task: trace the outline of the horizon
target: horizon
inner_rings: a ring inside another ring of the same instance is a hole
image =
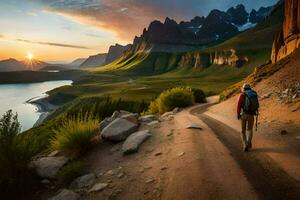
[[[118,1],[96,0],[92,2],[80,1],[68,1],[60,2],[56,0],[47,1],[43,0],[29,0],[25,2],[19,2],[14,0],[7,2],[0,2],[0,9],[1,13],[0,26],[4,27],[0,33],[0,44],[3,49],[0,53],[0,60],[4,60],[12,58],[22,61],[26,59],[26,55],[30,54],[34,55],[34,59],[54,64],[63,63],[68,63],[78,58],[84,58],[101,53],[107,53],[109,46],[117,43],[124,45],[132,43],[134,37],[142,34],[143,28],[147,28],[150,22],[156,20],[162,21],[167,17],[174,19],[178,22],[190,20],[197,16],[206,16],[211,10],[216,9],[224,11],[239,4],[243,4],[248,12],[254,9],[274,5],[278,0],[270,0],[262,2],[254,3],[247,0],[232,1],[224,0],[224,2],[202,0],[202,2],[197,2],[196,7],[194,0],[189,0],[183,4],[179,1],[172,2],[173,4],[168,0],[162,2],[143,0],[145,1]],[[125,19],[120,22],[120,18]],[[172,9],[168,8],[172,5]]]

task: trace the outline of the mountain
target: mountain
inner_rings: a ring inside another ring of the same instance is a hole
[[[0,63],[0,72],[18,71],[36,70],[40,70],[39,69],[48,65],[50,64],[41,61],[35,60],[31,61],[30,63],[26,61],[19,61],[13,58],[9,58],[11,59],[1,60]]]
[[[107,54],[105,53],[101,53],[99,54],[90,56],[81,64],[80,65],[81,68],[89,67],[93,67],[102,66],[105,62],[105,61]]]
[[[110,46],[107,56],[106,56],[104,64],[108,64],[119,58],[124,52],[128,51],[131,47],[131,45],[129,44],[124,46],[117,44]]]
[[[289,1],[285,1],[285,20],[284,22],[282,31],[279,33],[274,41],[272,50],[272,54],[271,58],[273,64],[289,55],[295,51],[295,49],[299,48],[300,44],[300,1],[295,0],[291,0]]]
[[[169,18],[166,18],[164,22],[156,21],[151,22],[147,29],[145,28],[139,37],[136,36],[133,42],[133,46],[132,51],[135,52],[150,49],[153,51],[167,51],[171,49],[170,51],[176,51],[174,48],[160,48],[160,46],[167,45],[178,45],[177,53],[179,51],[187,51],[192,49],[196,46],[205,46],[219,43],[228,39],[248,29],[253,27],[258,23],[262,22],[271,12],[273,10],[273,6],[265,8],[260,8],[258,11],[254,10],[250,13],[248,13],[243,5],[238,5],[235,7],[229,8],[226,12],[218,10],[212,10],[207,17],[196,17],[190,21],[183,21],[178,24],[176,21]]]
[[[77,68],[78,67],[88,59],[86,58],[80,58],[76,59],[70,63],[68,65],[72,67],[76,67]]]

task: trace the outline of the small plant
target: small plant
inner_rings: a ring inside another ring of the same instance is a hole
[[[195,98],[195,102],[198,103],[206,103],[206,98],[205,94],[201,89],[197,89],[193,88],[192,91]]]
[[[93,118],[91,114],[87,113],[85,115],[81,114],[75,117],[72,117],[62,122],[62,124],[57,130],[53,130],[55,136],[50,139],[50,150],[58,150],[67,154],[76,156],[86,152],[90,148],[93,143],[93,138],[97,135],[97,131],[99,123],[99,121]]]
[[[34,181],[35,174],[29,169],[28,165],[34,153],[30,147],[29,143],[22,139],[19,134],[20,132],[20,125],[17,114],[13,114],[12,110],[8,110],[3,116],[0,120],[0,190],[2,195],[15,195],[20,194],[24,192],[30,187],[31,187]]]
[[[68,184],[76,178],[84,174],[84,164],[80,161],[74,161],[72,162],[71,162],[62,168],[58,174],[58,181],[62,184]]]
[[[191,106],[195,101],[193,93],[191,88],[187,87],[176,87],[162,92],[157,99],[151,102],[148,110],[147,113],[156,114],[162,114],[168,111],[170,111],[177,107],[184,107]]]

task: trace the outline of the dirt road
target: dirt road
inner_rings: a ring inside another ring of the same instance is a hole
[[[254,148],[251,152],[243,153],[238,131],[202,113],[211,105],[207,104],[190,108],[182,111],[156,125],[150,127],[145,125],[141,129],[150,129],[153,135],[141,148],[138,154],[124,157],[118,149],[120,144],[103,146],[86,158],[91,171],[101,172],[100,181],[110,183],[110,187],[101,193],[91,194],[86,198],[91,199],[128,199],[132,200],[139,199],[187,200],[212,199],[300,199],[300,191],[299,182],[284,171],[264,152]],[[201,127],[201,129],[186,129],[191,124]],[[125,174],[121,178],[117,178],[119,173]],[[113,174],[110,170],[117,171]]]

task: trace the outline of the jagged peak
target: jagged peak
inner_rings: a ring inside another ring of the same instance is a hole
[[[166,17],[164,24],[178,25],[176,21],[172,19],[171,19],[168,17]]]

